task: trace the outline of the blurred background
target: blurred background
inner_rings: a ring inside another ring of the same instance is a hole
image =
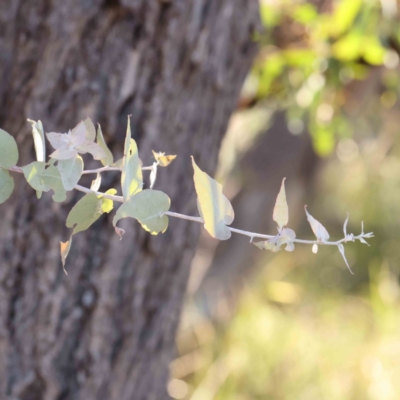
[[[312,399],[387,400],[400,398],[400,292],[399,288],[400,232],[400,140],[399,79],[400,30],[399,7],[397,0],[262,0],[259,7],[266,32],[253,39],[260,43],[260,52],[245,83],[239,103],[222,147],[217,177],[233,205],[236,215],[233,227],[272,235],[276,229],[272,219],[272,210],[283,177],[287,177],[286,188],[290,212],[289,225],[301,239],[314,239],[302,208],[307,204],[310,212],[327,228],[333,240],[343,238],[343,224],[349,212],[348,232],[360,234],[362,220],[366,232],[373,231],[375,235],[368,246],[358,242],[345,244],[346,256],[355,275],[351,275],[336,248],[320,246],[318,254],[313,254],[309,245],[297,245],[294,253],[261,251],[249,243],[246,237],[235,235],[227,242],[217,242],[204,231],[193,263],[186,302],[176,343],[178,356],[171,364],[171,379],[167,388],[172,398],[194,400]]]

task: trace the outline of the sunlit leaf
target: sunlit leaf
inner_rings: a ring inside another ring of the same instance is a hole
[[[66,275],[68,275],[66,269],[65,270],[65,265],[66,259],[69,253],[71,247],[72,241],[72,234],[71,237],[69,241],[65,242],[60,242],[60,250],[63,269]]]
[[[14,187],[14,181],[13,177],[11,177],[8,171],[1,168],[0,169],[0,204],[4,203],[11,195],[13,191]]]
[[[141,191],[142,189],[143,181],[142,172],[139,159],[137,146],[135,141],[131,137],[130,120],[128,116],[127,130],[125,142],[124,153],[121,177],[121,186],[124,200],[128,200],[132,195]]]
[[[137,219],[144,229],[154,235],[165,232],[168,226],[168,217],[162,214],[170,209],[170,199],[165,193],[155,190],[145,190],[138,193],[133,196],[119,207],[113,220],[114,227],[120,219],[129,217]]]
[[[354,20],[359,12],[360,8],[362,4],[362,0],[342,0],[336,3],[335,2],[336,6],[332,15],[330,27],[332,36],[339,36],[352,26]]]
[[[104,139],[100,124],[98,124],[97,135],[97,144],[102,148],[105,155],[105,157],[100,160],[103,165],[106,166],[111,166],[113,163],[113,155],[109,148],[108,147]]]
[[[105,154],[102,148],[94,142],[96,135],[93,123],[88,119],[81,122],[71,131],[65,134],[52,132],[45,134],[53,147],[57,150],[50,155],[50,157],[55,159],[62,160],[73,158],[79,153],[83,154],[88,153],[92,154],[94,159],[99,160],[105,157]]]
[[[195,187],[198,198],[199,211],[204,221],[205,229],[209,232],[212,237],[222,240],[230,239],[231,232],[227,226],[233,222],[234,218],[234,212],[231,204],[227,198],[222,194],[222,186],[199,168],[192,157],[192,162],[194,170],[194,179]]]
[[[282,229],[286,224],[287,226],[289,216],[288,211],[288,207],[286,198],[285,185],[285,179],[287,178],[283,178],[279,194],[278,194],[273,212],[273,220],[278,224],[279,230],[283,230]]]
[[[42,123],[40,120],[36,122],[36,121],[30,119],[26,120],[31,124],[32,128],[32,133],[34,141],[36,156],[37,161],[45,161],[45,153],[46,155],[45,146],[45,139],[43,127]]]
[[[58,160],[58,169],[60,173],[62,181],[64,188],[68,191],[73,189],[78,182],[82,174],[84,165],[81,156],[77,156],[71,159],[65,160]]]
[[[168,166],[177,156],[175,155],[165,155],[165,153],[159,152],[155,152],[153,149],[152,151],[153,155],[159,166],[164,167]]]
[[[83,231],[87,229],[101,216],[102,212],[102,199],[98,197],[95,193],[87,194],[77,202],[71,210],[67,217],[66,226],[69,228],[73,228],[73,234]]]
[[[16,165],[19,157],[17,145],[14,138],[4,130],[0,129],[0,167],[7,169],[11,167]]]
[[[330,237],[329,234],[323,225],[308,213],[307,208],[307,206],[305,206],[305,210],[307,217],[307,219],[310,225],[313,232],[319,241],[325,242],[328,241],[329,237]]]
[[[114,205],[114,201],[103,196],[99,196],[100,199],[101,197],[102,202],[101,209],[102,213],[108,213],[113,210]],[[112,189],[107,190],[105,193],[111,195],[115,195],[117,192],[117,190],[112,188]]]
[[[153,163],[152,168],[150,175],[150,188],[151,190],[154,186],[156,180],[157,174],[157,162]]]

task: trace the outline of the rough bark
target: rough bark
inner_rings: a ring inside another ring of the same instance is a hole
[[[117,154],[122,152],[127,114],[132,114],[132,135],[137,140],[143,162],[149,163],[152,149],[179,155],[170,167],[159,172],[157,186],[171,197],[173,210],[191,214],[196,209],[189,155],[194,155],[198,164],[211,175],[215,168],[219,146],[242,83],[255,52],[252,36],[257,26],[257,0],[169,0],[78,0],[62,1],[38,0],[7,0],[0,3],[0,126],[15,136],[20,149],[20,166],[34,160],[33,146],[26,118],[42,119],[46,131],[65,132],[86,116],[100,122],[109,144]],[[68,278],[62,273],[59,252],[59,241],[69,237],[63,221],[77,196],[72,194],[65,205],[53,203],[48,193],[39,201],[24,181],[16,177],[16,190],[11,200],[1,206],[0,239],[0,398],[26,400],[165,399],[169,363],[173,357],[175,333],[192,257],[200,227],[191,222],[171,220],[169,230],[163,235],[151,237],[132,220],[125,222],[126,234],[120,243],[105,216],[87,232],[76,235],[68,262]],[[117,178],[110,174],[103,183],[106,188],[116,184]]]

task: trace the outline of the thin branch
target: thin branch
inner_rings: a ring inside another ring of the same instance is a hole
[[[362,232],[360,235],[356,236],[349,234],[342,239],[332,242],[328,241],[312,240],[294,239],[293,243],[325,245],[336,246],[340,244],[352,241],[373,237],[373,233],[364,233],[362,225]],[[94,193],[99,196],[121,203],[124,203],[124,198],[121,196],[112,195],[100,192],[98,192],[77,184],[73,189],[86,193]],[[269,240],[276,236],[256,233],[242,230],[228,226],[227,227],[231,232],[250,237],[252,239],[257,238]],[[204,224],[204,220],[200,217],[189,216],[171,211],[167,211],[162,214],[172,217],[191,221]],[[82,173],[95,173],[112,170],[120,170],[119,168],[111,167],[105,167],[94,170],[87,170]],[[15,166],[8,169],[11,171],[19,173],[23,173],[22,168]],[[154,167],[150,166],[151,167],[143,167],[142,170],[150,170]]]

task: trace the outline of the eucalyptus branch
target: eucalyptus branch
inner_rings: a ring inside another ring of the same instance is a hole
[[[293,251],[296,244],[312,245],[312,251],[316,254],[319,245],[337,246],[347,266],[351,270],[345,256],[343,243],[358,241],[367,245],[366,239],[373,237],[373,233],[364,233],[363,223],[360,235],[347,234],[348,215],[343,226],[344,238],[332,242],[326,228],[305,209],[306,217],[317,240],[298,239],[295,232],[288,227],[289,217],[284,178],[276,200],[272,218],[277,223],[278,233],[274,236],[242,230],[231,226],[234,220],[234,211],[230,202],[224,195],[220,184],[199,168],[192,156],[193,176],[200,217],[186,215],[170,211],[170,199],[166,194],[153,188],[156,182],[158,167],[167,167],[177,156],[152,151],[155,160],[151,166],[142,167],[136,142],[131,138],[130,124],[129,119],[124,148],[124,158],[116,163],[112,154],[105,142],[99,126],[97,133],[91,120],[87,118],[66,134],[51,132],[46,135],[55,150],[50,156],[51,160],[46,162],[45,134],[41,122],[30,121],[34,138],[37,160],[23,167],[17,167],[18,151],[14,138],[6,132],[0,129],[0,154],[5,155],[0,158],[0,204],[10,197],[14,187],[14,181],[9,172],[22,173],[39,198],[43,192],[53,191],[53,200],[57,202],[66,201],[67,191],[76,190],[86,193],[74,206],[69,213],[66,224],[72,231],[70,240],[61,243],[61,255],[63,266],[70,249],[73,235],[88,228],[92,224],[104,213],[110,213],[114,207],[114,202],[121,203],[112,220],[116,233],[121,237],[124,231],[116,225],[120,219],[130,217],[136,219],[145,230],[155,235],[165,232],[168,227],[168,218],[176,218],[201,223],[211,236],[220,240],[230,239],[232,232],[249,237],[251,243],[263,250],[278,251],[284,246],[286,251]],[[117,195],[117,189],[111,188],[104,192],[97,191],[101,185],[101,173],[118,170],[121,174],[121,186],[122,196]],[[104,167],[85,170],[83,161],[80,154],[90,153],[94,159],[101,161]],[[98,174],[89,189],[78,183],[83,175]],[[143,190],[143,171],[150,171],[149,181],[149,189]],[[262,240],[254,243],[255,238]]]

